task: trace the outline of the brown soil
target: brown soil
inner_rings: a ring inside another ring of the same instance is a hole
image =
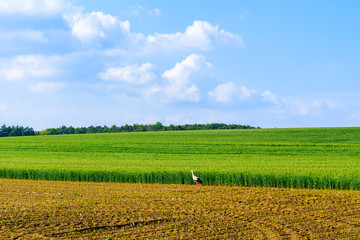
[[[0,179],[0,239],[193,239],[325,239],[358,238],[360,234],[360,191],[316,190],[242,187],[232,186],[203,186],[199,192],[195,185],[99,183],[71,182],[62,182]]]

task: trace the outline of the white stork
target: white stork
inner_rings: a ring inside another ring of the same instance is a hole
[[[201,185],[203,183],[202,180],[198,177],[194,175],[193,170],[191,170],[193,180],[194,180],[196,185],[200,184],[199,185],[199,189],[198,189],[199,191],[201,187],[200,183]]]

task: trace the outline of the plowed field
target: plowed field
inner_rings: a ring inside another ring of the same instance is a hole
[[[231,186],[203,186],[199,192],[194,185],[101,183],[18,180],[0,179],[0,239],[157,239],[213,239],[323,239],[358,238],[360,234],[360,191],[293,189],[243,187]]]

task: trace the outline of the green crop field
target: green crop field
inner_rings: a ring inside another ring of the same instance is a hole
[[[44,136],[12,137],[0,138],[0,177],[7,178],[85,181],[140,182],[165,183],[192,183],[190,169],[207,184],[230,184],[250,186],[271,186],[282,187],[317,188],[360,189],[360,127],[351,128],[320,128],[274,129],[218,130],[158,132],[144,132],[74,135]]]

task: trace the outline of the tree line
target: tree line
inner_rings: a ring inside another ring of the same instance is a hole
[[[6,126],[5,124],[1,126],[0,131],[0,137],[17,136],[28,136],[35,135],[35,133],[34,129],[30,127],[16,126]]]
[[[35,131],[31,128],[27,127],[26,128],[18,126],[14,127],[3,125],[0,130],[0,137],[9,136],[17,136],[40,135],[51,135],[74,134],[81,134],[104,133],[131,132],[161,131],[173,131],[196,130],[204,130],[227,129],[254,129],[255,127],[249,125],[231,124],[218,123],[202,124],[196,124],[174,125],[164,126],[161,122],[157,122],[154,124],[136,124],[130,125],[126,124],[122,126],[111,125],[111,127],[105,126],[74,127],[70,126],[70,127],[63,126],[58,128],[48,128],[44,130],[40,131]]]

